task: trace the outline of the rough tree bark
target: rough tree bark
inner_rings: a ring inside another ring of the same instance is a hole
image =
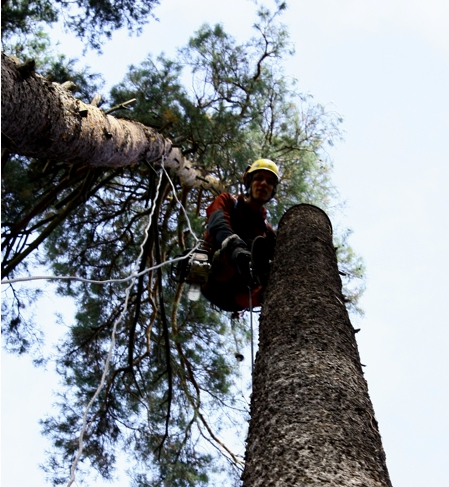
[[[316,207],[309,205],[298,205],[289,210],[280,221],[277,246],[269,285],[260,321],[260,343],[255,368],[250,423],[246,454],[246,464],[242,479],[244,487],[342,486],[391,487],[379,431],[363,374],[354,334],[344,302],[335,251],[332,242],[332,226],[326,214]]]
[[[115,167],[145,162],[158,163],[164,158],[165,167],[175,170],[183,185],[187,187],[201,186],[205,189],[212,189],[219,193],[223,190],[219,182],[210,175],[205,175],[193,166],[170,141],[154,130],[137,122],[120,119],[107,115],[99,108],[76,99],[58,83],[53,83],[31,71],[26,65],[20,65],[2,52],[2,69],[1,73],[2,93],[2,135],[7,137],[9,148],[15,153],[26,156],[74,164]]]

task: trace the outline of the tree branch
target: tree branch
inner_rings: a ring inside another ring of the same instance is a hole
[[[153,129],[138,122],[120,119],[107,115],[99,108],[76,99],[59,85],[33,73],[23,76],[12,59],[2,53],[2,133],[11,140],[17,154],[67,163],[114,167],[150,162],[154,164],[163,161],[166,168],[173,169],[180,178],[183,185],[190,187],[201,187],[219,192],[224,190],[220,182],[209,175],[205,175],[193,166],[171,142]]]

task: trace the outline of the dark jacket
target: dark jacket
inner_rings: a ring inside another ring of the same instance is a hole
[[[275,234],[274,230],[266,220],[266,209],[262,207],[261,211],[255,211],[245,202],[243,194],[235,198],[228,193],[223,193],[217,197],[207,209],[208,224],[205,239],[205,247],[209,253],[212,266],[208,282],[202,288],[203,295],[211,302],[220,308],[227,311],[240,311],[249,307],[249,293],[248,284],[231,264],[225,252],[219,252],[223,241],[231,235],[236,234],[247,244],[248,250],[251,250],[251,246],[254,239],[260,235],[270,240],[274,249]],[[263,288],[260,286],[251,290],[253,307],[261,306]]]
[[[228,193],[221,193],[206,210],[208,221],[205,239],[206,243],[209,244],[210,252],[213,253],[221,248],[222,242],[231,235],[236,234],[247,243],[250,251],[252,242],[257,236],[263,236],[274,240],[275,234],[274,230],[266,220],[267,211],[264,207],[259,211],[254,211],[245,201],[243,195],[239,195],[237,199]]]

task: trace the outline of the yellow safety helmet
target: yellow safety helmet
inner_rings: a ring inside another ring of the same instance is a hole
[[[278,184],[280,177],[278,166],[274,162],[269,159],[258,159],[249,166],[247,168],[243,176],[243,181],[246,189],[249,194],[252,178],[251,174],[257,171],[261,170],[265,170],[270,172],[274,174],[277,179]],[[276,186],[273,191],[272,197],[274,197],[276,190]]]
[[[279,178],[280,180],[279,170],[277,166],[274,162],[269,159],[258,159],[250,166],[248,168],[245,173],[245,175],[260,170],[266,170],[271,172],[276,175],[277,178],[279,182]]]

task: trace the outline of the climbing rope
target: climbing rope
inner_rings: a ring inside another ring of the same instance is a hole
[[[114,283],[122,283],[130,281],[128,286],[125,291],[125,298],[123,308],[119,316],[114,323],[110,339],[110,344],[107,356],[105,360],[101,380],[94,394],[88,403],[83,414],[82,423],[78,441],[78,449],[70,470],[70,479],[66,487],[71,487],[75,480],[75,473],[84,448],[84,438],[91,426],[88,422],[88,415],[92,407],[105,385],[107,376],[109,372],[111,358],[115,347],[116,335],[118,326],[123,319],[127,311],[131,290],[137,278],[154,270],[175,262],[190,258],[193,253],[202,245],[203,241],[198,238],[193,230],[186,210],[178,198],[176,193],[176,189],[164,166],[164,157],[161,163],[161,171],[157,185],[149,217],[143,233],[143,240],[140,246],[140,252],[134,264],[132,272],[128,277],[103,280],[98,280],[83,278],[75,276],[32,276],[1,280],[1,284],[15,284],[13,283],[41,280],[66,280],[77,281],[86,283],[104,285]],[[184,255],[179,256],[138,272],[138,266],[143,254],[145,245],[149,236],[149,232],[160,191],[162,181],[164,173],[165,174],[173,190],[174,197],[181,208],[186,218],[188,228],[196,243],[195,247]],[[253,336],[252,313],[252,301],[250,301],[251,331],[251,360],[253,369]]]
[[[249,302],[250,324],[250,330],[251,352],[251,377],[253,381],[254,363],[254,348],[253,327],[253,316],[252,295],[252,291],[250,286],[248,287],[249,291]]]
[[[176,193],[176,189],[173,182],[169,176],[165,168],[162,164],[162,168],[172,188],[174,197],[176,201],[180,206],[185,216],[187,221],[187,225],[190,232],[198,244],[202,241],[197,237],[192,228],[190,222],[187,212],[183,205],[179,200]]]
[[[130,280],[134,280],[139,277],[152,271],[167,265],[189,258],[194,250],[196,250],[201,244],[201,240],[200,243],[187,254],[173,258],[137,273],[133,273],[126,277],[104,280],[95,280],[73,276],[36,276],[22,277],[10,279],[5,279],[1,281],[1,285],[8,284],[14,284],[14,283],[40,280],[68,280],[94,284],[104,285],[112,283],[123,283]]]
[[[107,357],[105,361],[104,368],[100,383],[96,391],[86,407],[83,417],[82,427],[79,435],[78,450],[75,458],[72,464],[70,472],[70,479],[67,485],[69,487],[75,482],[75,472],[84,447],[83,443],[84,435],[88,429],[87,418],[89,412],[93,404],[103,388],[109,371],[109,364],[115,344],[115,339],[117,327],[122,320],[127,310],[130,292],[134,284],[136,277],[133,277],[125,292],[125,301],[122,312],[114,323],[111,335],[111,341]],[[149,236],[149,231],[156,206],[155,202],[156,202],[158,198],[162,180],[162,174],[161,172],[152,204],[152,208],[148,218],[148,222],[144,230],[144,237],[140,247],[140,252],[135,262],[134,268],[137,269],[143,253],[146,242]],[[163,166],[164,160],[162,160],[162,168]]]
[[[133,273],[126,277],[104,280],[96,280],[78,277],[76,276],[35,276],[21,277],[10,279],[5,279],[1,281],[1,285],[38,280],[68,280],[94,284],[104,285],[112,283],[123,283],[131,280],[133,282],[139,277],[164,266],[183,260],[188,259],[201,245],[203,241],[199,239],[193,230],[186,210],[177,196],[175,187],[173,182],[169,176],[164,165],[165,157],[163,157],[161,165],[162,170],[166,176],[172,188],[175,199],[180,206],[186,218],[188,228],[196,243],[195,247],[186,254],[173,258],[137,273]],[[151,219],[154,212],[154,204],[152,210],[149,222],[145,231],[145,243],[148,237],[147,231],[148,233],[151,223]],[[158,185],[156,198],[158,195],[162,178],[161,174]]]
[[[78,452],[72,464],[70,480],[66,487],[71,486],[75,480],[75,474],[76,468],[83,451],[83,438],[88,428],[87,423],[87,416],[91,407],[103,388],[108,374],[110,361],[115,344],[115,339],[117,327],[122,320],[127,310],[130,292],[136,279],[142,275],[168,264],[189,258],[197,249],[202,244],[202,240],[197,237],[193,230],[187,213],[184,207],[176,195],[176,189],[164,166],[165,157],[163,157],[161,163],[162,171],[159,178],[150,214],[148,218],[148,222],[144,230],[144,238],[140,247],[140,252],[135,262],[134,270],[137,270],[139,263],[144,251],[144,248],[149,236],[149,231],[156,206],[155,202],[157,201],[159,195],[163,174],[165,174],[173,190],[174,197],[184,213],[189,230],[196,241],[196,246],[185,255],[169,260],[138,273],[134,272],[126,278],[122,279],[114,279],[102,281],[97,281],[69,276],[59,277],[54,276],[48,277],[20,278],[3,281],[4,284],[27,280],[44,279],[69,279],[98,284],[106,284],[106,283],[131,281],[125,292],[125,301],[123,309],[120,315],[113,325],[113,329],[111,335],[111,341],[102,376],[100,383],[95,393],[89,402],[84,413],[82,426],[79,438]]]

